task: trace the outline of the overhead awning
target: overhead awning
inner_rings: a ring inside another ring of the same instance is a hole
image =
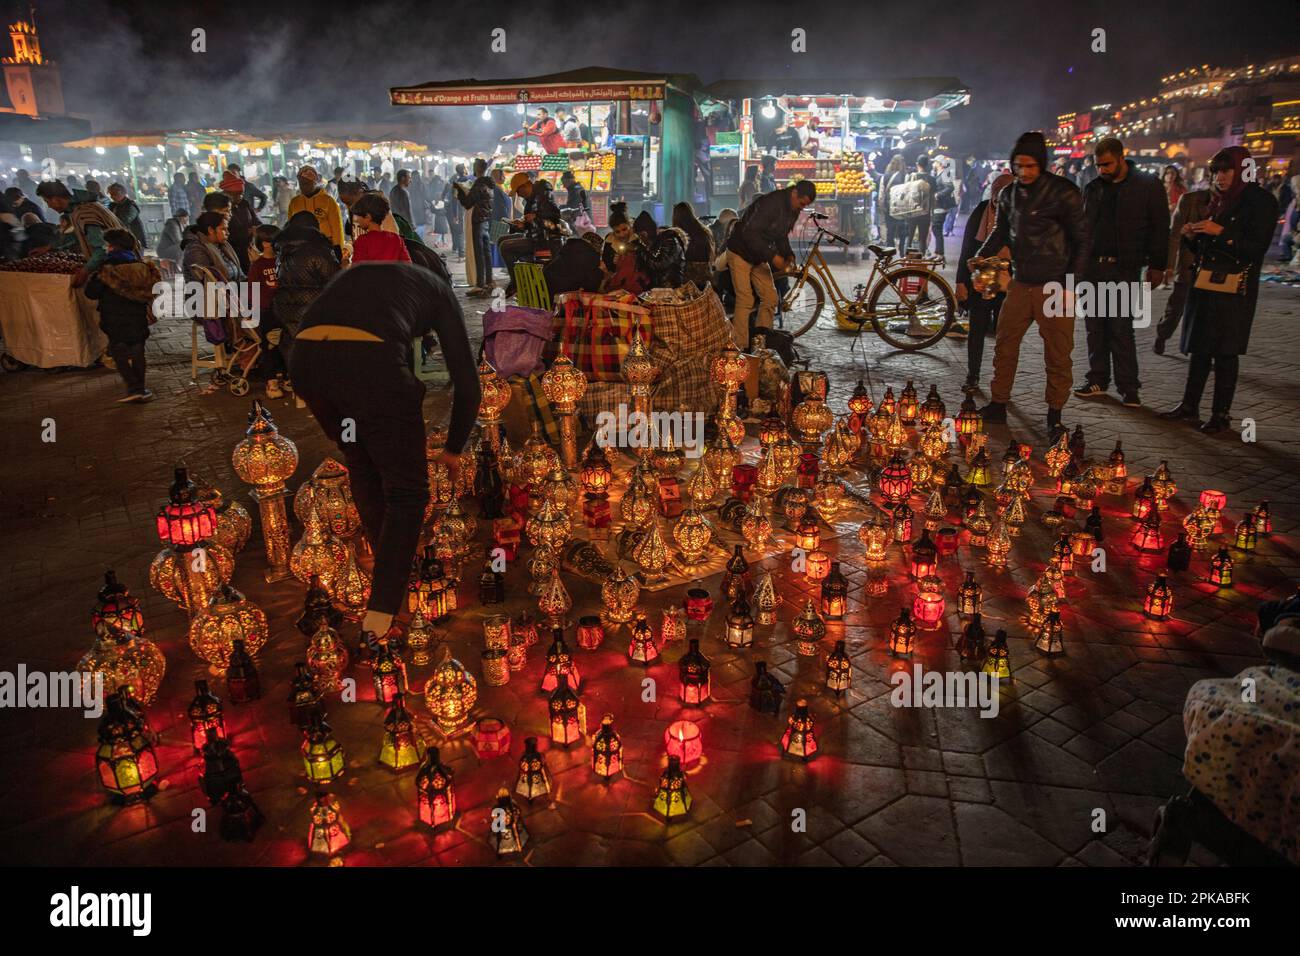
[[[36,145],[56,144],[65,140],[86,137],[92,133],[92,127],[88,120],[65,116],[38,118],[18,113],[0,112],[0,141]]]
[[[514,105],[518,103],[566,103],[600,101],[664,100],[669,86],[691,93],[700,87],[698,78],[687,74],[649,73],[595,66],[533,77],[481,80],[472,78],[427,83],[415,86],[390,88],[390,100],[393,105],[472,106]]]
[[[717,98],[733,100],[798,95],[845,96],[883,101],[920,103],[937,99],[954,105],[969,92],[956,77],[884,77],[868,78],[779,76],[744,79],[724,79],[708,85],[706,91]]]

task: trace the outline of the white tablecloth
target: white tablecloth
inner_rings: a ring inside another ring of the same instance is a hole
[[[83,290],[71,288],[72,275],[10,272],[0,272],[0,323],[6,351],[21,362],[43,368],[66,366],[86,367],[93,364],[107,349],[107,339],[99,329],[97,304],[85,296]]]

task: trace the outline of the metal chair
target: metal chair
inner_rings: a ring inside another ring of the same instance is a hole
[[[226,370],[230,361],[223,342],[213,345],[214,352],[211,359],[200,358],[199,347],[202,316],[193,316],[191,320],[191,385],[198,385],[197,374],[200,368],[214,369],[211,378],[214,385],[221,386],[228,383],[229,378]],[[192,278],[202,282],[206,285],[221,281],[211,270],[206,267],[196,265],[191,267]]]

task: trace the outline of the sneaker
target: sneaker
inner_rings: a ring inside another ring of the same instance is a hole
[[[1007,420],[1007,411],[1005,403],[993,401],[979,409],[984,423],[1005,423]]]
[[[1199,413],[1197,409],[1180,402],[1176,407],[1160,413],[1158,417],[1165,420],[1174,421],[1180,420],[1184,421],[1199,422]]]
[[[282,398],[284,394],[278,379],[272,378],[266,382],[266,397],[269,399],[275,399]]]
[[[965,381],[961,388],[963,392],[968,395],[974,394],[980,390],[979,383],[977,379],[970,378]]]
[[[1200,425],[1200,432],[1207,434],[1216,434],[1226,430],[1230,429],[1231,425],[1229,416],[1216,412],[1211,415],[1210,419]]]
[[[1125,392],[1121,400],[1124,407],[1137,408],[1143,407],[1138,392]]]
[[[114,401],[119,404],[136,402],[139,393],[134,392],[130,392]]]
[[[1105,395],[1107,391],[1106,388],[1095,383],[1087,382],[1082,386],[1073,390],[1073,394],[1078,397],[1087,399],[1100,397]]]
[[[154,393],[147,388],[136,396],[137,403],[145,403],[152,402],[156,397]]]

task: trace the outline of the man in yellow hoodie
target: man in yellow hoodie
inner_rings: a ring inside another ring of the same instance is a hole
[[[299,212],[309,212],[316,217],[321,232],[336,248],[341,258],[346,248],[342,216],[338,203],[322,188],[318,172],[310,164],[299,168],[297,175],[300,191],[290,202],[288,213],[290,217]]]

